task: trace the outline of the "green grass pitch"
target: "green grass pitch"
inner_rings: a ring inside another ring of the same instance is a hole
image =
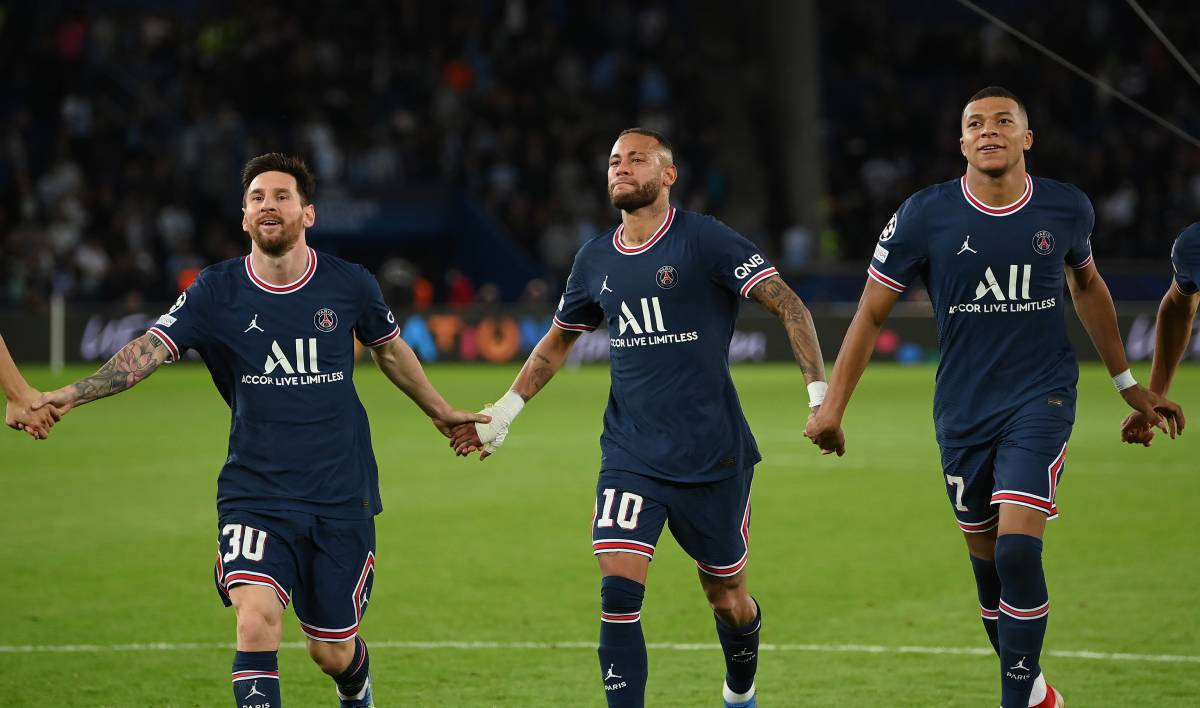
[[[228,706],[233,618],[213,591],[215,477],[227,449],[228,412],[201,366],[167,367],[132,391],[76,410],[41,444],[12,433],[0,435],[0,568],[0,704],[7,706]],[[379,706],[604,706],[593,643],[598,633],[599,580],[588,533],[608,372],[605,366],[563,371],[520,417],[504,450],[486,463],[455,458],[419,412],[369,364],[361,364],[355,380],[371,420],[386,512],[378,518],[377,586],[365,621]],[[960,651],[986,648],[965,549],[945,497],[931,421],[932,368],[871,367],[847,416],[848,454],[823,459],[801,435],[806,409],[803,381],[792,366],[736,367],[735,379],[765,460],[756,470],[750,580],[765,617],[759,687],[763,706],[995,706],[999,702],[995,658]],[[1098,654],[1048,656],[1042,665],[1073,707],[1200,705],[1200,569],[1200,429],[1146,449],[1120,445],[1116,434],[1124,407],[1101,368],[1089,366],[1083,371],[1078,418],[1059,497],[1063,517],[1050,525],[1045,555],[1052,600],[1047,650]],[[663,541],[651,574],[643,617],[648,642],[675,645],[650,649],[649,706],[718,706],[723,665],[694,567],[673,542]],[[332,686],[295,643],[303,639],[289,610],[281,659],[284,701],[291,707],[334,705]],[[503,393],[516,367],[430,366],[432,380],[457,405],[473,409]],[[1173,396],[1200,421],[1200,369],[1183,367]],[[53,383],[44,369],[26,370],[36,387]],[[95,369],[78,367],[53,380],[63,383]],[[99,645],[99,651],[64,651],[64,645]],[[848,645],[922,649],[873,652]],[[117,646],[163,642],[159,649]]]

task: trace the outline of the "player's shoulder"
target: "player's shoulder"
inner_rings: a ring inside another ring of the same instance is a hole
[[[358,263],[341,258],[329,253],[312,249],[317,259],[317,268],[325,270],[332,273],[344,275],[352,277],[358,277],[364,274],[370,275],[370,271],[363,265]]]
[[[689,234],[696,234],[702,237],[729,238],[736,238],[742,236],[737,231],[718,218],[712,215],[676,209],[676,218],[680,231]]]
[[[1173,253],[1180,255],[1186,254],[1193,257],[1200,257],[1200,222],[1196,222],[1183,229],[1176,238],[1173,249]]]
[[[897,213],[910,219],[921,216],[928,211],[943,209],[960,201],[961,186],[958,178],[930,185],[910,195],[898,208]]]
[[[246,256],[241,256],[224,260],[205,267],[198,273],[193,285],[201,289],[206,289],[215,292],[220,292],[234,286],[239,282],[238,278],[244,278]]]
[[[1045,177],[1030,175],[1035,195],[1038,200],[1049,200],[1067,205],[1089,210],[1091,209],[1091,201],[1083,190],[1074,184]]]

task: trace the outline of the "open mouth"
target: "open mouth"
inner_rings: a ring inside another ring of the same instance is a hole
[[[996,145],[984,145],[977,150],[982,154],[989,154],[1001,152],[1003,150],[1002,146]]]
[[[277,219],[270,218],[264,219],[259,222],[260,226],[278,226],[282,223]]]

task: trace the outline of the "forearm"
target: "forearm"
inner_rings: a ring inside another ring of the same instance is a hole
[[[834,375],[831,380],[821,409],[833,415],[838,419],[841,418],[858,383],[869,364],[882,323],[875,321],[868,311],[860,308],[854,317],[843,341],[834,366]]]
[[[809,310],[791,288],[778,276],[773,276],[764,280],[751,291],[750,296],[779,318],[785,328],[793,354],[805,378],[807,383],[826,380],[823,360],[815,327]]]
[[[370,350],[377,365],[389,380],[409,398],[430,418],[439,418],[445,415],[452,407],[433,386],[426,375],[416,355],[402,339],[397,338],[386,344]]]
[[[1073,300],[1077,314],[1096,350],[1111,376],[1115,376],[1129,368],[1124,346],[1120,334],[1113,299],[1104,281],[1098,275],[1093,277],[1086,287],[1077,288],[1073,292]]]
[[[1172,287],[1160,304],[1156,324],[1156,340],[1149,389],[1160,396],[1166,396],[1178,366],[1184,355],[1191,335],[1192,325],[1196,312],[1196,297],[1179,295]]]
[[[0,337],[0,387],[3,391],[7,400],[11,402],[22,400],[31,394],[32,390],[17,368],[9,353],[2,337]]]
[[[151,375],[166,360],[168,352],[162,341],[152,334],[147,333],[127,344],[94,374],[66,387],[71,395],[70,406],[77,406],[127,390]]]
[[[553,327],[536,345],[512,384],[511,389],[527,402],[545,387],[553,376],[560,370],[566,360],[577,334],[564,332]]]

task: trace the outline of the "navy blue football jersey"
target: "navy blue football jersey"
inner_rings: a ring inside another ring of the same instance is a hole
[[[1175,284],[1183,294],[1191,295],[1200,292],[1200,221],[1184,229],[1174,242],[1171,254]]]
[[[938,441],[951,446],[974,445],[994,438],[1010,415],[1027,403],[1044,396],[1050,408],[1073,420],[1078,367],[1067,333],[1064,307],[1065,267],[1083,269],[1092,261],[1090,239],[1095,216],[1087,196],[1073,185],[1027,176],[1024,196],[1007,207],[991,208],[969,193],[965,177],[927,188],[907,199],[883,230],[868,271],[872,280],[900,293],[919,275],[925,283],[936,315],[941,355],[937,373],[934,412]]]
[[[223,513],[234,510],[295,510],[335,518],[367,518],[382,511],[368,421],[352,381],[356,338],[367,346],[377,346],[400,336],[398,328],[374,277],[363,267],[308,248],[309,267],[297,281],[282,287],[269,284],[255,274],[248,255],[206,267],[170,310],[149,330],[166,344],[174,361],[188,348],[198,351],[232,414],[228,454],[218,480],[218,510]]]
[[[585,332],[606,323],[610,339],[611,386],[601,439],[602,469],[623,470],[658,478],[687,483],[721,480],[757,463],[761,458],[741,408],[728,368],[728,350],[741,299],[749,296],[751,288],[777,272],[753,244],[717,219],[671,208],[652,237],[639,247],[627,247],[622,240],[623,226],[590,241],[580,248],[553,323],[564,330]]]

